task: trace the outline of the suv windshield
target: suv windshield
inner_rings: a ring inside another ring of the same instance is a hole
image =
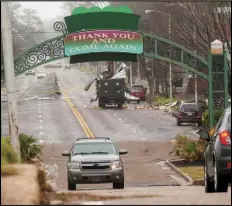
[[[198,111],[198,106],[195,104],[183,104],[181,107],[181,111]]]
[[[117,152],[113,144],[111,143],[98,143],[94,142],[96,143],[80,143],[76,144],[74,149],[73,152],[74,156],[76,154],[116,154]]]

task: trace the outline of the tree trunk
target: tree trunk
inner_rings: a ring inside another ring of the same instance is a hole
[[[154,77],[155,91],[156,95],[159,95],[160,94],[159,89],[159,80],[158,65],[157,64],[153,64],[154,73],[153,71]]]
[[[160,75],[161,84],[162,92],[161,92],[163,96],[165,91],[164,86],[164,75],[162,70],[161,72],[161,77]]]
[[[141,68],[144,72],[146,77],[147,77],[148,83],[150,94],[150,99],[153,99],[154,97],[154,92],[155,94],[154,89],[154,82],[151,74],[147,71],[146,66],[145,59],[144,57],[140,55],[139,57],[138,55],[138,59],[141,66]]]
[[[164,85],[165,93],[165,97],[168,97],[168,84],[167,79],[168,81],[167,76],[167,70],[165,67],[164,74]]]

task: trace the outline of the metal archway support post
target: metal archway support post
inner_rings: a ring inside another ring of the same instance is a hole
[[[214,117],[213,100],[213,87],[212,70],[212,55],[209,51],[208,56],[208,81],[209,85],[208,94],[208,105],[209,117],[209,121],[210,127],[211,129],[214,125]]]

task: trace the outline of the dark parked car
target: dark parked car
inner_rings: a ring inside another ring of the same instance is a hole
[[[228,192],[228,183],[231,183],[231,108],[227,108],[224,112],[222,116],[215,127],[213,135],[210,137],[208,132],[200,132],[200,138],[209,141],[205,151],[204,156],[204,163],[205,191],[206,193],[213,192]]]
[[[117,150],[112,141],[108,138],[97,138],[93,139],[85,138],[79,138],[73,145],[70,152],[63,152],[62,155],[69,157],[67,166],[68,178],[68,190],[76,190],[76,184],[106,183],[113,183],[113,189],[124,189],[124,174],[123,163],[121,159],[120,155],[127,154],[127,150],[123,150],[117,151]]]
[[[140,100],[145,101],[146,97],[147,88],[145,88],[141,85],[133,85],[131,88],[131,94],[132,96],[140,98]]]
[[[199,109],[198,104],[194,103],[182,103],[176,115],[175,115],[177,122],[178,127],[182,123],[197,123],[199,127],[201,124],[202,126],[202,115]]]

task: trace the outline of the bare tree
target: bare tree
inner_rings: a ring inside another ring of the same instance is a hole
[[[43,27],[43,23],[38,15],[37,11],[35,9],[27,8],[22,8],[20,3],[16,2],[9,2],[11,21],[12,31],[13,43],[14,55],[22,51],[22,47],[26,49],[31,47],[38,43],[42,42],[46,39],[45,35],[42,33],[44,32]]]
[[[172,24],[176,31],[172,37],[183,45],[192,50],[196,49],[197,53],[204,56],[207,56],[207,53],[210,47],[211,42],[218,39],[227,45],[229,54],[231,54],[231,32],[231,14],[228,10],[228,8],[231,8],[231,2],[186,2],[188,3],[174,4],[170,10],[172,17]]]

